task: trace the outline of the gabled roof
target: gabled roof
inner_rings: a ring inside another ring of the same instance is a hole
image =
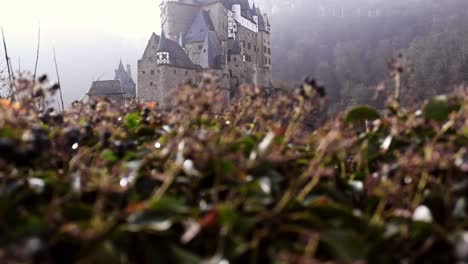
[[[162,32],[159,44],[158,52],[169,52],[169,59],[170,63],[166,65],[177,67],[193,69],[199,69],[199,67],[192,62],[178,42],[166,38],[164,32]]]
[[[159,46],[160,37],[154,33],[151,36],[150,40],[149,40],[146,48],[143,54],[143,57],[141,58],[146,58],[155,57]]]
[[[221,42],[219,39],[218,34],[214,31],[209,31],[206,35],[206,37],[204,42],[202,51],[200,55],[200,65],[204,68],[208,68],[215,69],[220,68],[223,62],[222,59],[222,49]]]
[[[103,97],[107,96],[122,95],[122,100],[124,92],[122,90],[120,81],[116,80],[107,80],[105,81],[97,81],[93,82],[91,87],[87,94],[89,96],[98,96]]]
[[[186,34],[184,38],[184,42],[186,43],[203,42],[208,31],[212,31],[215,30],[213,23],[207,11],[205,10],[200,10],[199,14],[196,16],[189,30]]]

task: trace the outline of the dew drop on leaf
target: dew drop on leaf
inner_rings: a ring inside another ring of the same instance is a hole
[[[72,146],[73,151],[74,150],[78,149],[79,145],[78,143],[74,143]]]

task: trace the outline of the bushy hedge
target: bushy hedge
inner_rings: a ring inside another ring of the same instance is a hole
[[[467,208],[468,180],[468,102],[466,93],[434,98],[415,110],[391,109],[381,112],[365,106],[357,107],[311,132],[303,128],[304,117],[309,118],[320,105],[323,89],[308,81],[295,93],[264,96],[259,88],[243,87],[240,98],[221,108],[220,92],[208,81],[197,87],[180,87],[171,112],[160,111],[155,103],[118,107],[106,102],[86,104],[76,103],[65,113],[45,109],[49,95],[58,87],[50,86],[43,77],[40,82],[21,81],[18,86],[23,93],[13,100],[2,100],[0,108],[0,263],[314,263],[329,261],[344,263],[451,263],[468,260]]]

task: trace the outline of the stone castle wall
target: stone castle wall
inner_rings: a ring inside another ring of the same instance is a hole
[[[185,46],[186,55],[187,54],[191,61],[195,64],[199,64],[200,62],[200,55],[203,48],[203,42],[197,42],[193,43],[187,44]]]
[[[156,63],[148,61],[139,61],[138,86],[138,93],[139,99],[147,102],[150,101],[157,101],[162,108],[168,108],[170,105],[170,98],[176,88],[180,85],[189,80],[198,81],[200,77],[198,71],[193,69],[178,68],[166,65],[162,65],[158,66]]]
[[[218,34],[218,35],[221,41],[227,39],[227,30],[228,23],[227,25],[228,16],[227,12],[228,12],[224,6],[220,1],[216,3],[204,6],[203,9],[207,11],[209,14],[215,28],[215,30]]]

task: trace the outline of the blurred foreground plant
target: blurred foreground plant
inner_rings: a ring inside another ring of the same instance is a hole
[[[161,111],[155,104],[130,104],[119,108],[106,101],[88,104],[77,102],[66,112],[60,114],[46,106],[54,87],[45,81],[20,80],[28,93],[15,97],[18,101],[0,101],[0,263],[11,263],[315,263],[330,261],[350,263],[359,261],[373,263],[450,263],[467,260],[466,205],[468,161],[468,103],[465,89],[456,95],[431,99],[417,111],[378,112],[368,107],[356,107],[338,119],[330,121],[312,132],[304,129],[304,120],[320,106],[324,90],[309,79],[294,93],[279,92],[266,96],[262,89],[246,86],[241,88],[240,96],[223,108],[220,92],[213,83],[205,82],[198,87],[187,85],[179,88],[170,112]]]

